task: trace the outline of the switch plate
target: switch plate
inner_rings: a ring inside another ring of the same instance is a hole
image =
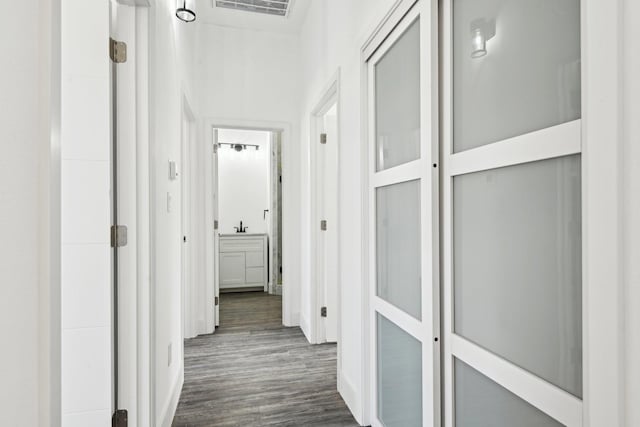
[[[178,173],[176,163],[175,161],[169,161],[169,179],[172,180],[176,180],[178,175]]]

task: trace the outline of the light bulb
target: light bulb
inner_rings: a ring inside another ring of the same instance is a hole
[[[471,43],[472,47],[471,58],[479,58],[484,56],[487,54],[486,45],[486,40],[481,28],[477,28],[472,31],[471,36]]]

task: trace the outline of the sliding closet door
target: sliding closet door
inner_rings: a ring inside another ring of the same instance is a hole
[[[443,173],[442,182],[443,210],[444,356],[445,426],[537,427],[582,425],[582,320],[581,161],[580,0],[442,0],[443,119]]]
[[[371,377],[374,426],[403,427],[439,425],[439,391],[438,292],[437,227],[437,170],[432,165],[438,157],[431,103],[436,95],[430,84],[436,56],[430,46],[433,14],[424,12],[434,3],[424,0],[414,6],[367,61],[369,118],[369,199],[370,249],[369,258],[371,285],[369,319],[373,358]]]

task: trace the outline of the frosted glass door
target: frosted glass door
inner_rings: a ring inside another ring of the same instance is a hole
[[[367,63],[368,72],[369,180],[368,192],[369,204],[369,310],[371,369],[371,417],[373,426],[402,427],[439,426],[439,393],[435,393],[439,379],[439,343],[435,338],[439,332],[436,310],[439,298],[437,267],[437,223],[438,197],[435,188],[438,174],[431,165],[437,161],[437,146],[429,101],[434,99],[429,82],[431,74],[437,67],[436,52],[426,48],[436,17],[430,13],[428,1],[421,1],[386,35]]]
[[[582,222],[580,0],[442,0],[443,27],[441,35],[443,49],[442,144],[443,245],[444,385],[446,426],[581,426],[583,389],[582,328]]]

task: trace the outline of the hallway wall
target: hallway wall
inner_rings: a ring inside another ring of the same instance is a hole
[[[226,27],[202,23],[198,26],[197,59],[197,86],[199,93],[200,111],[203,127],[212,124],[230,127],[246,127],[249,122],[264,128],[278,128],[286,126],[282,142],[283,176],[282,180],[283,192],[283,279],[286,299],[283,320],[287,326],[299,324],[300,242],[300,180],[301,166],[299,162],[299,89],[300,85],[299,64],[299,39],[297,35]]]
[[[49,320],[49,307],[60,303],[55,300],[50,304],[49,285],[54,279],[49,270],[49,187],[51,183],[49,158],[50,154],[50,106],[51,74],[50,57],[53,43],[51,30],[53,2],[38,0],[26,0],[15,4],[15,12],[0,15],[0,50],[4,56],[0,73],[0,100],[2,111],[0,119],[0,230],[4,243],[0,249],[0,332],[4,350],[0,354],[0,376],[2,383],[0,394],[0,411],[4,422],[17,427],[47,426],[51,423],[49,409],[50,331],[57,328]],[[16,19],[16,14],[32,19]]]
[[[152,425],[163,426],[170,425],[183,382],[183,358],[181,284],[181,180],[169,180],[168,165],[170,160],[179,162],[181,157],[181,128],[183,95],[187,98],[196,115],[198,106],[195,100],[193,65],[195,46],[195,25],[182,23],[175,18],[175,1],[157,0],[150,10],[149,22],[150,66],[149,105],[149,126],[151,198],[151,285],[152,292],[151,308],[155,321],[155,346],[152,350],[155,370],[154,387],[155,405],[152,409],[155,420]]]
[[[310,283],[310,177],[309,172],[310,116],[334,75],[339,69],[340,77],[339,122],[340,150],[339,154],[340,192],[339,196],[340,258],[339,282],[341,303],[341,370],[338,374],[338,387],[347,404],[358,421],[363,423],[363,386],[362,363],[364,352],[362,345],[362,260],[361,229],[362,225],[361,164],[361,61],[360,50],[366,40],[394,2],[393,0],[326,0],[311,3],[301,36],[301,69],[303,85],[302,90],[302,107],[298,117],[301,124],[301,142],[300,161],[305,167],[301,176],[301,186],[303,195],[302,230],[302,279],[301,283],[302,301],[309,301]],[[301,326],[308,331],[311,307],[306,303],[301,310]]]

